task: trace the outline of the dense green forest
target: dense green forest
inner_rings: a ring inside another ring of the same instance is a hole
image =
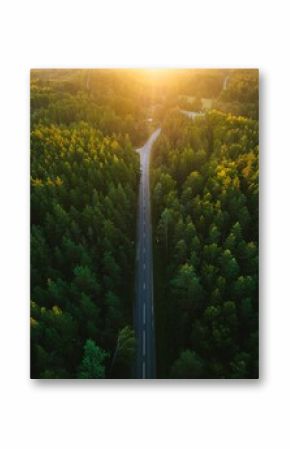
[[[108,80],[107,94],[101,73],[74,73],[72,79],[61,71],[43,73],[39,79],[37,71],[32,73],[31,106],[31,291],[32,298],[31,315],[31,375],[35,378],[67,378],[130,377],[135,344],[132,323],[135,247],[135,231],[137,196],[139,177],[139,158],[132,148],[132,143],[145,138],[142,112],[134,111],[138,127],[133,127],[129,112],[134,107],[127,98],[118,97],[117,93],[121,88],[117,81]],[[93,84],[102,81],[103,91],[94,90],[94,97],[87,89],[87,83]]]
[[[136,345],[133,319],[138,188],[140,175],[139,156],[134,149],[142,145],[157,126],[161,126],[162,131],[154,147],[151,168],[151,190],[152,194],[157,357],[158,377],[189,378],[223,378],[258,377],[258,81],[257,70],[171,70],[161,71],[96,69],[92,70],[32,70],[31,75],[31,378],[132,378]],[[211,98],[215,107],[193,121],[181,113],[180,109],[201,111],[203,98]],[[224,77],[229,77],[227,88],[223,90]]]
[[[74,127],[79,121],[84,121],[107,136],[122,134],[127,134],[133,144],[141,144],[148,135],[148,125],[146,119],[147,110],[150,103],[150,88],[145,89],[142,82],[134,71],[120,70],[104,70],[33,70],[31,77],[31,122],[32,128],[40,124],[54,124],[60,126]]]
[[[241,69],[229,71],[228,77],[227,88],[222,90],[220,94],[216,99],[214,103],[214,107],[224,112],[228,112],[237,115],[246,116],[253,119],[258,120],[259,110],[259,84],[258,71],[256,70]]]
[[[163,123],[161,135],[155,145],[152,164],[152,190],[154,237],[155,287],[155,305],[157,316],[157,351],[158,377],[189,378],[256,378],[258,374],[258,122],[245,116],[236,116],[217,111],[211,111],[193,121],[173,110]],[[243,110],[248,110],[246,102],[251,102],[253,98],[245,98]]]

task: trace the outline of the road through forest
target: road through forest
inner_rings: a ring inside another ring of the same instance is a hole
[[[143,147],[136,150],[140,156],[140,165],[141,173],[139,189],[139,195],[137,225],[137,243],[136,266],[136,298],[134,314],[135,327],[137,346],[137,353],[135,371],[135,378],[152,379],[156,378],[155,328],[154,323],[153,273],[152,238],[151,211],[149,169],[150,169],[150,158],[153,145],[160,133],[161,128],[157,128],[152,134]],[[182,110],[180,112],[193,120],[197,117],[206,115],[204,112],[197,112]],[[226,90],[230,76],[226,76],[223,82],[222,90]]]
[[[135,315],[135,328],[137,344],[136,370],[135,374],[135,378],[152,379],[156,378],[155,345],[154,312],[153,289],[153,268],[152,245],[151,203],[150,202],[150,183],[149,179],[150,157],[153,145],[160,133],[160,127],[153,133],[142,148],[136,150],[140,156],[140,165],[141,173],[139,189],[138,218],[137,216],[137,243],[136,266],[136,292]]]

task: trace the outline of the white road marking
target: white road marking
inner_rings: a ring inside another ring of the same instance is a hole
[[[143,367],[143,369],[142,372],[143,370],[142,375],[143,379],[145,379],[145,361],[143,361],[143,366],[142,364]]]
[[[146,268],[146,264],[144,262],[143,267],[144,271]]]
[[[143,330],[143,356],[145,356],[145,347],[146,341],[145,334],[145,330]]]
[[[143,288],[145,291],[146,287],[145,282],[144,281]]]

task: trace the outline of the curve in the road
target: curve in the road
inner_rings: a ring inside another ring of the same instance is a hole
[[[185,110],[180,109],[180,112],[193,120],[197,117],[203,116],[206,114],[203,112],[197,112]],[[228,74],[224,79],[223,81],[222,90],[227,90],[228,84],[230,77]]]

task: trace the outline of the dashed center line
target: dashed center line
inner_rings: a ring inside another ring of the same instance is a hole
[[[145,326],[146,323],[146,306],[144,302],[143,307],[143,322]]]
[[[145,345],[146,345],[145,330],[143,330],[143,356],[145,356],[146,350]]]
[[[144,291],[146,289],[146,285],[144,281],[143,287]]]

